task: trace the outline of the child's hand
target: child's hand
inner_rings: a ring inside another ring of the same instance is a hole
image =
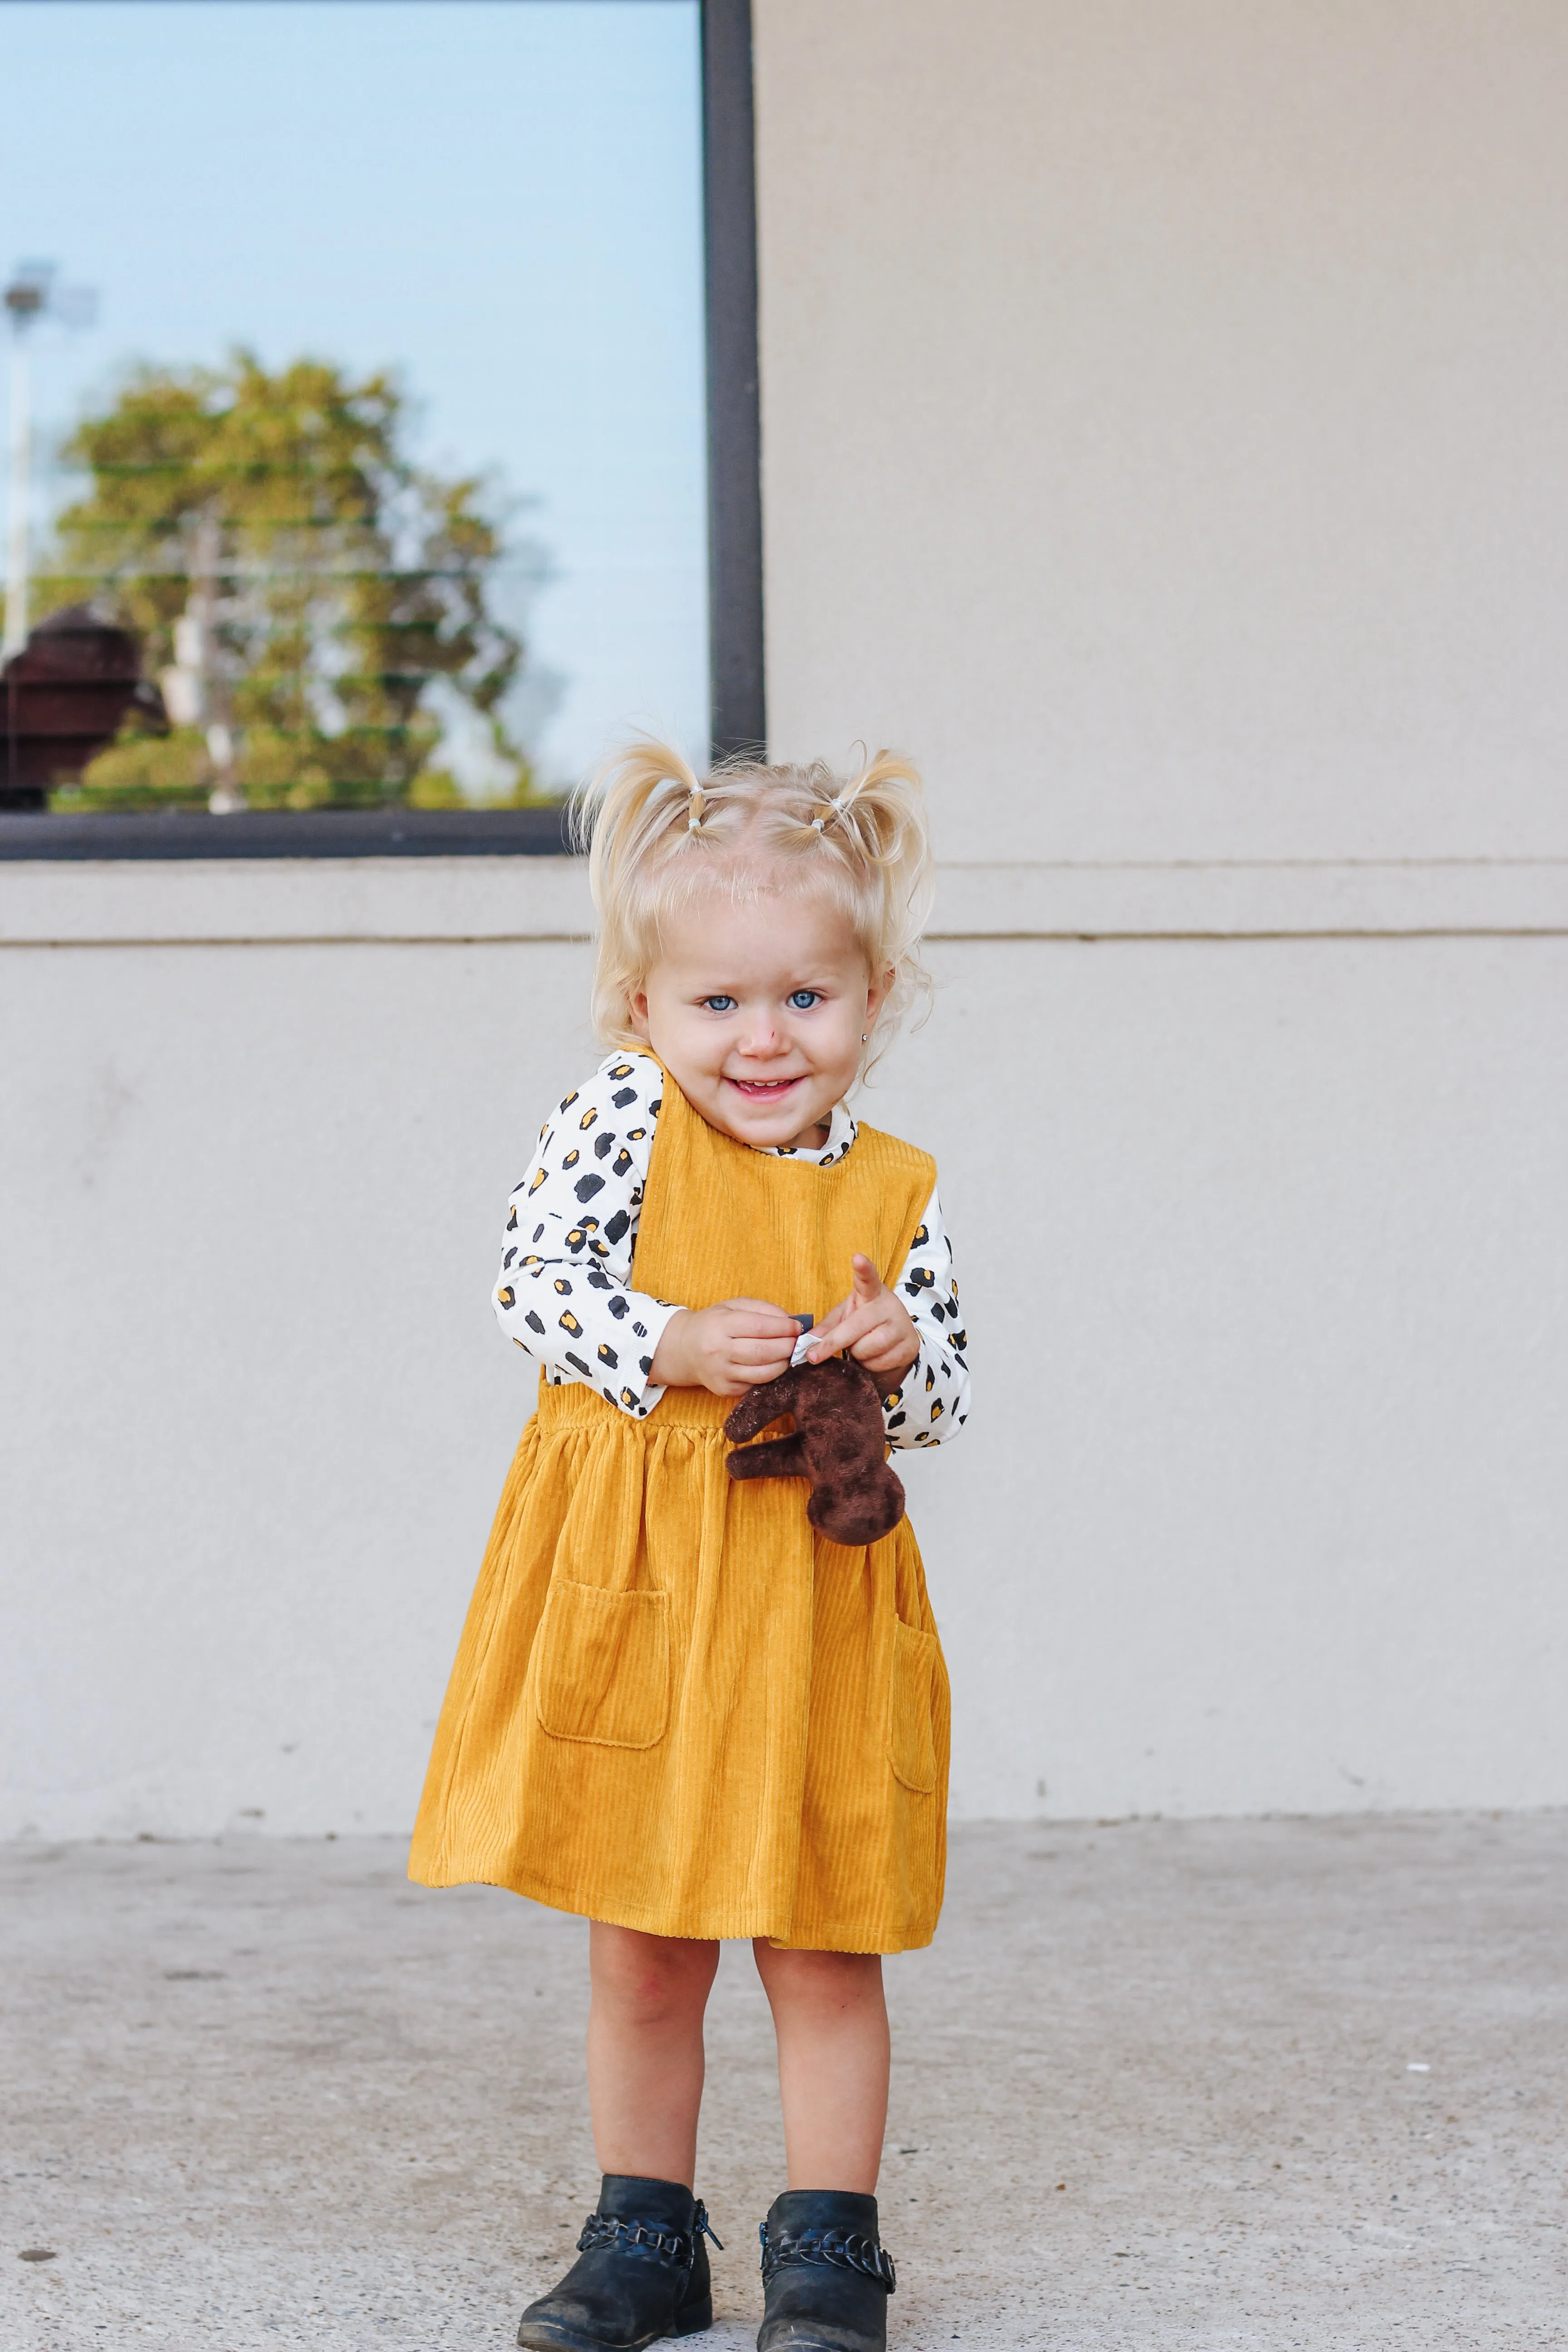
[[[817,1363],[832,1353],[847,1351],[879,1379],[900,1380],[920,1355],[920,1338],[912,1320],[894,1292],[881,1282],[872,1263],[859,1253],[853,1257],[853,1290],[810,1334],[807,1360]]]
[[[752,1386],[773,1380],[787,1368],[801,1328],[794,1318],[768,1302],[739,1297],[700,1310],[682,1310],[671,1318],[661,1336],[652,1361],[650,1380],[660,1386],[701,1386],[721,1396],[737,1396]]]

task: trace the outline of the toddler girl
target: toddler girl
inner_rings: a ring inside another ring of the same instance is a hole
[[[522,2315],[520,2346],[623,2352],[710,2325],[707,2213],[693,2194],[706,2004],[722,1937],[750,1937],[776,2026],[788,2181],[763,2223],[763,2352],[881,2352],[894,2269],[879,2241],[875,2193],[886,2117],[889,2045],[879,1956],[929,1943],[942,1899],[948,1685],[910,1524],[858,1550],[814,1531],[800,1478],[730,1478],[722,1425],[734,1400],[797,1362],[848,1353],[875,1376],[890,1446],[935,1444],[966,1417],[965,1337],[929,1156],[853,1118],[845,1101],[908,1002],[932,875],[918,777],[886,753],[843,783],[823,767],[729,765],[700,782],[676,753],[644,741],[611,765],[594,807],[590,874],[600,922],[594,1012],[612,1053],[546,1121],[531,1167],[511,1197],[495,1306],[504,1329],[542,1365],[539,1402],[508,1477],[437,1734],[409,1867],[424,1884],[492,1883],[589,1918],[588,2085],[603,2190],[565,2279]]]

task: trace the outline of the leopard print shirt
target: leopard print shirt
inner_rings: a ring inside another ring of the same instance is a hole
[[[679,1307],[631,1287],[635,1243],[665,1077],[651,1055],[621,1050],[606,1057],[592,1079],[568,1096],[542,1129],[533,1161],[510,1197],[501,1265],[491,1297],[501,1328],[542,1367],[550,1384],[587,1383],[631,1418],[647,1418],[665,1392],[648,1378],[659,1337]],[[968,1417],[969,1375],[958,1291],[937,1194],[933,1192],[896,1287],[920,1335],[921,1356],[883,1405],[889,1441],[896,1448],[930,1446],[952,1434]],[[858,1123],[840,1104],[821,1147],[783,1150],[777,1154],[831,1167],[854,1146]]]

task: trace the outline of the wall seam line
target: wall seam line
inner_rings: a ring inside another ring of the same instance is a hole
[[[952,931],[934,929],[922,935],[926,944],[1055,942],[1065,945],[1176,943],[1253,944],[1300,940],[1324,941],[1543,939],[1568,938],[1568,923],[1546,925],[1309,926],[1251,929],[1046,929]],[[531,931],[515,932],[309,932],[291,934],[168,934],[0,938],[0,953],[80,949],[359,947],[375,945],[464,947],[542,944],[592,945],[589,932]]]

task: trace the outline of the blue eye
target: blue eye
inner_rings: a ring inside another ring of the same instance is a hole
[[[721,1013],[735,1009],[736,1002],[731,996],[722,993],[716,993],[706,997],[700,1001],[704,1008]]]
[[[790,1008],[799,1011],[810,1010],[821,998],[821,992],[808,989],[801,989],[793,992],[786,1001]]]

